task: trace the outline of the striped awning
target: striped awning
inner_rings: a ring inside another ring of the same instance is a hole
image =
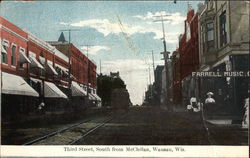
[[[87,96],[87,92],[81,87],[80,86],[79,84],[74,81],[72,81],[71,88],[72,92],[72,96]]]
[[[44,96],[47,98],[69,98],[53,83],[45,81],[44,84]]]
[[[33,96],[38,97],[39,95],[22,77],[7,73],[3,72],[1,72],[2,78],[2,89],[1,93],[5,94],[22,95],[29,96]]]
[[[37,61],[35,57],[31,56],[29,58],[31,62],[31,67],[35,67],[43,69],[45,68]]]
[[[31,63],[31,62],[27,56],[26,56],[24,51],[20,51],[20,63]]]

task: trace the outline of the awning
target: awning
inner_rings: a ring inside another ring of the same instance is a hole
[[[50,82],[45,81],[44,90],[44,96],[47,98],[68,98],[56,85]]]
[[[31,62],[31,66],[36,67],[43,69],[44,69],[42,65],[37,61],[35,57],[31,57],[31,55],[29,58]]]
[[[29,85],[22,77],[10,74],[3,72],[2,73],[2,93],[7,94],[19,95],[32,96],[38,97],[39,95],[33,88],[29,86]]]
[[[3,45],[1,47],[1,52],[5,53],[6,54],[7,54],[7,50],[5,49]]]
[[[59,75],[58,74],[51,63],[47,63],[47,66],[51,72],[55,75]]]
[[[67,73],[68,69],[60,65],[55,63],[55,67],[58,67],[59,68],[66,73]]]
[[[87,92],[75,82],[73,81],[72,80],[71,88],[72,92],[72,96],[87,96]]]
[[[89,95],[88,99],[89,97],[89,100],[91,100],[95,101],[96,100],[95,95],[94,97],[92,93],[87,94]]]
[[[76,78],[76,76],[75,78],[73,74],[70,74],[70,78],[75,80]]]
[[[97,101],[101,101],[101,98],[96,94],[92,94],[96,99]]]
[[[28,57],[27,57],[23,51],[20,51],[20,63],[31,63],[31,62]]]

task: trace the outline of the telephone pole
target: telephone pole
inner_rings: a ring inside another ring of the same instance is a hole
[[[65,32],[64,31],[68,32],[69,36],[67,37],[69,37],[68,46],[68,52],[69,62],[68,60],[69,64],[69,87],[71,87],[71,81],[72,83],[71,78],[71,49],[70,51],[71,43],[71,31],[81,31],[78,29],[66,29],[62,30],[59,31]]]
[[[102,69],[101,64],[101,58],[100,61],[100,76],[101,74],[101,67]]]
[[[95,45],[91,45],[87,44],[88,45],[82,45],[80,46],[85,46],[86,48],[87,58],[89,56],[88,53],[90,47],[94,46]]]
[[[162,51],[161,54],[163,54],[165,62],[166,82],[166,91],[167,91],[165,95],[166,95],[167,101],[166,99],[167,108],[169,105],[168,106],[169,102],[170,104],[168,95],[170,94],[169,89],[169,77],[168,62],[170,52],[167,51],[166,44],[165,30],[164,27],[164,21],[172,21],[169,19],[165,19],[162,17],[171,16],[169,15],[162,15],[162,14],[159,16],[154,16],[156,17],[160,17],[160,19],[159,20],[155,20],[154,22],[158,22],[160,21],[162,25],[163,39],[162,37],[164,49],[163,53]],[[171,111],[171,106],[170,109]]]
[[[88,59],[89,54],[88,56],[89,47],[93,46],[95,45],[91,45],[87,44],[88,45],[82,45],[80,46],[85,46],[86,47],[87,59],[87,98],[89,98],[89,83],[90,85],[89,80],[89,70],[90,72],[89,67],[89,57]]]
[[[151,54],[152,58],[152,64],[153,72],[154,76],[153,77],[155,81],[155,73],[154,69],[155,71],[154,58],[154,51],[152,49],[151,53],[145,53],[147,54]]]

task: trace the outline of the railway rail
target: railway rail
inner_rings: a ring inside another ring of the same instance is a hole
[[[89,119],[82,121],[69,126],[52,132],[43,136],[27,142],[22,145],[32,145],[41,144],[39,143],[43,141],[43,143],[47,141],[45,140],[51,139],[51,138],[56,136],[60,134],[61,135],[63,135],[65,133],[75,129],[81,125],[85,124],[86,123],[91,123],[89,122],[96,120],[94,119]],[[109,116],[109,117],[105,119],[102,123],[100,123],[96,126],[92,128],[88,129],[87,130],[85,134],[83,136],[87,137],[85,136],[90,133],[104,125],[104,124],[114,118],[112,117]],[[76,141],[72,141],[68,143],[66,144],[68,145],[72,144]],[[79,139],[78,137],[77,141]]]
[[[100,123],[93,123],[93,121],[96,121],[101,118],[93,119],[88,119],[74,124],[69,126],[52,132],[43,136],[27,142],[22,145],[67,145],[72,145],[83,139],[94,132],[95,131],[117,117],[116,115],[112,116],[109,114],[110,115],[103,118],[100,119],[102,119]],[[86,123],[87,124],[92,124],[92,126],[90,125],[92,127],[87,127]],[[121,116],[119,116],[119,118],[123,118],[125,116],[123,115]],[[70,139],[73,138],[72,140]]]

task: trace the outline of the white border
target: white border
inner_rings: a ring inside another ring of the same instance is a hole
[[[18,156],[23,155],[22,156],[36,157],[49,156],[54,157],[56,156],[73,157],[77,156],[82,157],[193,157],[197,158],[208,157],[215,158],[222,157],[224,158],[229,157],[234,158],[239,157],[243,157],[247,158],[249,155],[249,151],[248,146],[123,146],[125,145],[117,146],[72,146],[68,146],[63,146],[1,146],[1,156]],[[148,149],[151,151],[127,151],[127,148]],[[163,151],[159,152],[157,151],[153,151],[154,147],[169,149],[169,151]],[[105,148],[110,150],[108,151],[98,151],[97,148]],[[124,150],[122,151],[115,151],[111,149],[117,149],[119,148]],[[176,151],[176,148],[181,148],[185,151]],[[85,149],[90,149],[93,148],[93,151],[82,151]],[[66,148],[71,148],[71,151],[66,151],[65,152]]]

